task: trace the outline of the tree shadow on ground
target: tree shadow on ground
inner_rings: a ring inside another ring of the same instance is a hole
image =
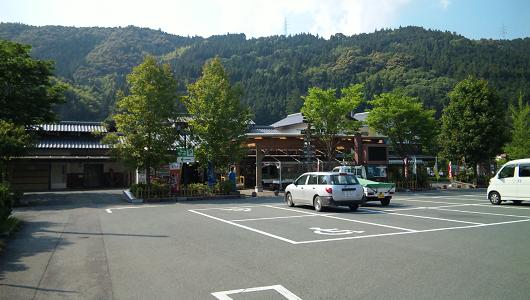
[[[32,257],[42,253],[51,253],[55,250],[60,249],[70,244],[70,242],[63,240],[57,235],[53,235],[42,234],[43,230],[56,228],[62,224],[52,222],[32,221],[24,221],[19,231],[15,233],[13,237],[7,239],[5,248],[0,256],[0,280],[4,280],[7,273],[25,271],[29,268],[24,262],[24,258]]]
[[[71,192],[61,192],[35,193],[25,194],[17,207],[18,210],[61,210],[67,208],[98,207],[96,208],[127,204],[125,198],[120,191],[93,191]]]

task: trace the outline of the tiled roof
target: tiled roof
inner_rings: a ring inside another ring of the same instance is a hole
[[[253,125],[247,133],[250,134],[279,134],[280,132],[273,127],[271,126],[259,126],[255,125],[254,127]]]
[[[110,149],[109,145],[102,144],[98,138],[91,139],[85,138],[81,139],[77,138],[46,138],[38,141],[36,145],[36,149]]]
[[[33,127],[37,130],[41,130],[51,132],[88,132],[92,133],[99,132],[103,132],[104,134],[108,130],[98,122],[89,122],[67,121],[63,121],[57,124],[50,124],[36,125]]]
[[[270,125],[271,126],[276,128],[281,127],[289,126],[290,125],[299,124],[303,123],[303,117],[302,113],[294,113],[296,114],[291,114],[289,115],[285,118],[277,122]]]
[[[369,114],[369,112],[364,112],[360,113],[355,113],[353,116],[354,119],[358,121],[362,121],[361,122],[365,121]]]

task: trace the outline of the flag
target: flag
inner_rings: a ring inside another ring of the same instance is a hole
[[[433,169],[434,173],[434,174],[437,180],[439,180],[439,172],[438,167],[437,156],[435,159],[434,170]]]
[[[404,163],[404,174],[405,178],[408,178],[408,160],[406,156],[403,161]]]

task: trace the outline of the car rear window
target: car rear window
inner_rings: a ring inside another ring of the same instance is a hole
[[[340,174],[338,175],[331,175],[330,177],[332,186],[333,185],[351,185],[358,184],[358,181],[355,176],[348,174],[343,174],[345,175]]]
[[[530,164],[520,164],[519,167],[519,177],[530,177]]]
[[[320,185],[324,185],[329,184],[328,176],[326,175],[319,175],[318,178],[318,184]]]

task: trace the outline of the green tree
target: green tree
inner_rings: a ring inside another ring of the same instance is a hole
[[[153,56],[147,56],[142,64],[138,65],[127,77],[130,92],[128,96],[120,95],[117,105],[117,112],[113,117],[115,121],[117,131],[124,135],[110,134],[104,140],[113,145],[114,153],[131,166],[145,171],[148,188],[150,188],[150,174],[152,168],[156,169],[162,164],[173,161],[176,156],[176,142],[178,138],[178,133],[174,126],[176,118],[176,103],[177,99],[176,88],[176,82],[168,65],[159,65]]]
[[[65,87],[53,79],[53,62],[33,59],[30,55],[30,51],[31,47],[13,42],[0,40],[0,119],[10,122],[17,125],[23,125],[40,124],[54,120],[55,115],[52,111],[52,107],[63,102],[64,98],[63,92]]]
[[[509,159],[518,159],[530,157],[530,104],[524,104],[522,95],[520,95],[518,101],[518,107],[511,106],[510,109],[512,122],[511,141],[503,148]]]
[[[304,103],[301,112],[315,130],[315,135],[320,142],[324,145],[329,163],[333,160],[335,156],[336,146],[338,142],[338,136],[341,134],[352,134],[357,132],[361,124],[357,121],[350,118],[350,113],[358,107],[362,101],[362,91],[363,87],[360,83],[342,89],[340,98],[336,98],[337,89],[329,89],[325,90],[315,87],[309,89],[308,94],[304,99]]]
[[[188,96],[183,99],[190,117],[189,125],[193,134],[193,138],[198,142],[195,152],[200,163],[204,165],[211,163],[214,169],[221,167],[225,167],[229,164],[239,160],[243,150],[242,145],[251,115],[248,108],[240,103],[241,92],[230,85],[229,78],[218,56],[203,66],[202,76],[194,83],[188,85]]]
[[[6,169],[7,163],[12,157],[17,156],[23,154],[27,147],[31,144],[32,140],[32,136],[26,132],[24,126],[20,125],[14,125],[13,123],[2,120],[0,120],[0,183],[5,182],[6,173]]]
[[[414,153],[418,147],[418,145],[427,151],[433,147],[436,134],[436,122],[434,118],[434,110],[428,110],[424,108],[422,103],[415,98],[403,94],[399,91],[389,92],[378,96],[373,100],[369,102],[373,107],[368,116],[366,122],[368,126],[383,135],[387,136],[392,147],[400,157],[407,157]]]
[[[459,82],[449,94],[450,102],[443,112],[440,139],[440,144],[445,157],[454,161],[464,160],[465,163],[474,166],[479,163],[487,162],[502,150],[506,137],[506,113],[503,102],[494,89],[489,86],[487,80],[479,80],[471,76]],[[474,173],[477,169],[472,167]]]

